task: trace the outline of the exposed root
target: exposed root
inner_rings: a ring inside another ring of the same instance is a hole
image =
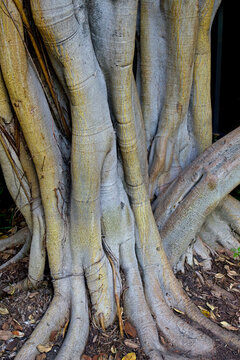
[[[196,241],[193,246],[193,248],[194,252],[202,258],[201,264],[205,270],[210,270],[212,265],[212,261],[211,254],[214,254],[214,251],[212,250],[207,246],[204,243],[198,235],[198,237]],[[188,258],[187,258],[188,264],[189,262]]]
[[[71,299],[71,318],[66,337],[56,357],[56,360],[67,360],[78,359],[83,352],[86,344],[89,330],[88,300],[86,295],[85,282],[83,276],[72,276],[71,279],[72,286]]]
[[[160,231],[165,249],[172,266],[175,266],[181,255],[186,253],[187,248],[201,228],[206,218],[218,205],[222,200],[234,187],[238,185],[240,169],[239,151],[240,145],[239,136],[240,128],[238,128],[224,138],[215,143],[202,154],[178,178],[169,188],[172,192],[167,201],[169,203],[168,210],[169,213],[166,222]],[[179,234],[181,234],[181,246],[177,246],[178,242]],[[157,217],[156,222],[162,219]],[[166,216],[166,211],[164,210],[164,216]]]
[[[38,283],[42,281],[44,272],[46,255],[46,228],[44,214],[42,206],[39,200],[38,201],[34,200],[36,201],[32,204],[32,211],[33,227],[31,247],[30,252],[28,272],[28,276],[31,281],[32,285],[38,286]]]
[[[10,248],[21,245],[27,241],[31,236],[29,229],[26,227],[17,232],[17,233],[5,239],[0,240],[0,251],[3,251]]]
[[[215,336],[220,339],[225,343],[237,349],[240,349],[240,339],[238,336],[223,329],[204,316],[195,305],[188,297],[180,284],[171,271],[170,267],[166,266],[164,268],[164,276],[159,278],[159,281],[162,283],[161,286],[164,290],[164,294],[165,298],[170,305],[186,313],[189,318],[196,322],[202,327],[209,331]]]
[[[225,218],[232,230],[238,234],[240,237],[240,201],[239,201],[230,195],[226,196],[228,197],[225,197],[221,204],[219,205],[219,209],[221,213],[221,215]]]
[[[1,271],[7,268],[9,265],[17,262],[24,258],[29,252],[29,251],[31,244],[31,236],[28,236],[24,244],[18,253],[9,260],[0,266],[0,271]]]
[[[199,236],[197,236],[197,240],[187,248],[186,254],[182,255],[175,267],[175,272],[181,271],[183,274],[185,271],[185,261],[191,266],[193,266],[193,258],[194,254],[196,254],[200,256],[202,260],[201,261],[201,265],[204,269],[205,270],[210,270],[212,266],[212,261],[211,254],[215,254],[215,251],[208,246],[202,240]]]
[[[70,299],[69,289],[66,283],[59,284],[62,289],[61,294],[57,289],[57,285],[55,288],[55,295],[49,307],[41,321],[24,345],[17,354],[15,358],[17,360],[35,360],[35,358],[39,353],[37,349],[37,345],[42,344],[48,343],[50,335],[54,331],[58,331],[64,326],[66,322],[69,317]],[[60,280],[59,282],[62,282],[67,280]]]
[[[162,359],[161,353],[165,353],[165,349],[160,343],[156,326],[146,302],[143,290],[142,283],[139,273],[137,269],[137,263],[133,248],[131,249],[127,248],[128,252],[125,252],[126,248],[123,243],[120,248],[121,260],[122,258],[121,264],[126,277],[126,283],[127,289],[124,294],[124,308],[128,317],[133,324],[137,330],[139,338],[146,354],[150,356],[151,359],[155,359],[157,360]]]
[[[223,201],[219,207],[209,216],[207,218],[200,232],[200,236],[204,242],[214,250],[218,249],[219,247],[223,247],[228,249],[237,248],[240,246],[240,208],[238,200],[234,199],[229,196],[227,196]]]
[[[149,268],[144,270],[144,277],[145,291],[148,303],[156,320],[159,329],[171,344],[170,346],[181,351],[188,356],[212,355],[214,351],[214,344],[213,340],[196,329],[184,321],[174,314],[165,301],[158,281],[157,268]]]

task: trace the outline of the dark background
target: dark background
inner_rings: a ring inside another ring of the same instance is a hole
[[[240,43],[239,39],[240,33],[240,23],[238,1],[223,0],[213,23],[212,32],[212,96],[213,118],[213,130],[215,134],[219,134],[222,136],[234,129],[240,125],[240,64],[239,47]]]

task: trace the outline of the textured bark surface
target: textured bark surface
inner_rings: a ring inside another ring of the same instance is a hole
[[[51,333],[62,327],[70,319],[64,342],[56,357],[58,360],[79,359],[84,350],[89,330],[89,310],[96,327],[107,328],[118,315],[121,332],[122,326],[120,297],[122,290],[120,268],[125,275],[124,311],[135,327],[146,354],[152,359],[210,358],[214,352],[214,340],[194,326],[194,322],[234,348],[240,349],[240,341],[237,335],[228,333],[205,317],[189,299],[174,275],[173,269],[184,270],[185,256],[190,264],[194,250],[210,265],[208,247],[238,247],[240,235],[240,204],[228,194],[240,183],[240,129],[238,128],[211,146],[210,59],[210,28],[220,2],[216,0],[154,0],[150,1],[124,0],[34,0],[23,2],[19,0],[1,0],[0,12],[0,162],[9,191],[26,220],[28,228],[1,243],[2,248],[24,243],[22,250],[10,261],[16,261],[30,248],[28,278],[15,285],[16,289],[41,286],[46,259],[49,265],[55,295],[42,320],[17,355],[16,360],[34,359],[38,353],[37,345],[47,343]],[[192,326],[177,316],[171,308],[183,310],[193,322]],[[169,350],[161,342],[158,331],[174,346]]]

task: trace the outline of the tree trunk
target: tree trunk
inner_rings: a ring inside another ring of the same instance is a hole
[[[239,350],[240,341],[237,336],[226,332],[201,314],[190,301],[175,277],[172,269],[184,269],[185,256],[195,249],[207,262],[208,256],[207,247],[225,246],[230,248],[239,246],[240,230],[240,204],[228,195],[240,182],[240,127],[212,145],[210,89],[210,28],[220,2],[216,0],[151,0],[100,0],[34,0],[24,2],[24,8],[21,0],[2,0],[0,7],[0,96],[0,162],[10,192],[29,227],[3,242],[2,249],[23,242],[25,252],[30,247],[28,279],[15,285],[17,289],[41,286],[47,254],[55,296],[42,320],[16,357],[17,360],[36,358],[38,344],[47,342],[52,331],[59,329],[71,317],[65,340],[55,359],[79,359],[87,341],[89,326],[88,309],[89,305],[95,323],[103,329],[111,324],[117,313],[121,332],[122,326],[120,303],[121,287],[120,268],[124,272],[127,288],[124,298],[124,311],[136,328],[145,352],[152,359],[178,359],[213,356],[215,346],[213,339],[175,315],[170,308],[176,307],[215,336]],[[167,350],[159,339],[158,330],[175,346]],[[10,261],[18,261],[20,254]]]

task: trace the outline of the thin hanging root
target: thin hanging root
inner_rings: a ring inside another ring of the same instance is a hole
[[[9,260],[0,266],[0,271],[1,271],[6,268],[11,264],[15,263],[24,258],[29,252],[29,251],[31,244],[31,236],[29,236],[26,240],[24,244],[18,253]]]
[[[120,335],[123,339],[124,336],[123,327],[122,313],[122,309],[120,306],[120,302],[117,290],[116,279],[116,272],[115,267],[113,261],[109,255],[108,258],[108,259],[111,265],[113,273],[113,279],[114,289],[114,293],[117,309],[117,314],[119,322],[119,327]]]
[[[0,142],[12,167],[23,190],[30,205],[31,201],[31,198],[30,200],[29,194],[23,183],[22,179],[16,167],[11,155],[10,151],[8,149],[3,137],[1,133],[0,134]]]
[[[69,317],[69,310],[70,306],[69,291],[64,290],[61,294],[57,291],[55,291],[57,295],[55,295],[49,307],[41,321],[34,331],[15,357],[15,360],[34,360],[39,353],[36,347],[40,344],[44,344],[48,343],[50,335],[54,331],[58,331],[65,328],[64,327]]]
[[[30,238],[31,235],[29,229],[26,227],[17,232],[17,233],[5,239],[0,240],[0,251],[3,251],[10,248],[21,245]]]
[[[64,116],[63,111],[53,87],[52,81],[49,75],[49,73],[45,64],[45,59],[44,61],[43,57],[32,32],[32,30],[26,15],[23,9],[22,2],[18,0],[13,0],[14,3],[18,10],[27,31],[29,35],[31,41],[38,60],[44,76],[50,91],[52,97],[59,114],[61,120],[63,125],[64,130],[67,136],[70,137],[70,132],[69,127]]]

